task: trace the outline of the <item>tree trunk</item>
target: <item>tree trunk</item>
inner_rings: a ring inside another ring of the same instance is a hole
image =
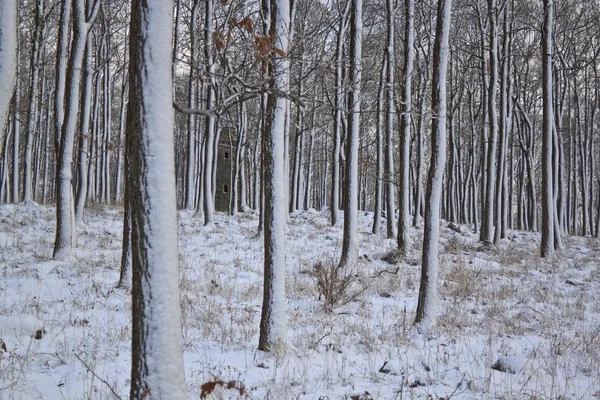
[[[559,233],[554,231],[554,214],[553,175],[553,156],[552,152],[553,148],[553,125],[554,121],[553,110],[552,56],[553,48],[552,36],[553,26],[553,0],[543,0],[544,10],[544,20],[542,30],[542,41],[541,45],[542,59],[543,85],[543,121],[542,144],[542,227],[541,232],[542,236],[540,253],[542,258],[547,258],[552,256],[555,250],[554,235]]]
[[[286,255],[285,245],[286,203],[284,149],[285,140],[284,135],[286,99],[276,93],[286,93],[289,86],[289,60],[287,56],[289,46],[290,0],[271,0],[270,15],[271,19],[270,30],[274,48],[279,50],[273,52],[270,75],[270,85],[273,90],[269,93],[266,112],[264,170],[265,203],[264,222],[264,287],[258,349],[265,351],[275,351],[284,349],[287,345],[286,301],[285,293]]]
[[[154,57],[153,49],[170,49],[172,37],[172,1],[159,0],[135,1],[131,5],[129,95],[127,119],[127,135],[131,143],[130,173],[128,198],[130,202],[132,237],[132,325],[132,369],[130,399],[187,399],[183,362],[177,238],[177,225],[174,159],[171,60],[167,57]]]
[[[213,165],[215,141],[215,115],[206,117],[205,124],[205,135],[206,141],[204,165],[204,224],[209,226],[214,224],[213,179]],[[213,13],[214,0],[206,0],[206,8],[204,34],[204,47],[206,71],[208,78],[206,93],[206,110],[212,110],[215,105],[215,78],[214,74],[215,68],[212,49]]]
[[[4,0],[0,2],[0,66],[0,93],[3,93],[0,97],[0,139],[4,133],[7,122],[12,96],[9,95],[14,92],[17,76],[18,52],[18,35],[17,31],[18,25],[17,0]]]
[[[425,210],[425,219],[420,286],[415,324],[419,332],[426,334],[435,324],[436,314],[439,238],[440,218],[439,219],[441,194],[446,157],[446,77],[449,47],[449,37],[451,13],[451,0],[438,0],[436,31],[433,58],[432,105],[432,133],[431,138],[432,148],[427,187],[427,200]]]
[[[399,205],[398,232],[397,243],[399,251],[405,254],[411,248],[412,242],[409,227],[410,222],[409,207],[409,198],[410,190],[409,177],[410,155],[410,143],[412,116],[412,76],[414,60],[414,0],[405,0],[406,15],[405,16],[405,41],[404,64],[402,110],[400,128],[401,139],[400,144],[400,188]],[[420,175],[416,178],[420,180]]]
[[[330,202],[331,214],[331,222],[332,226],[337,227],[341,225],[340,210],[340,161],[341,147],[342,125],[342,107],[344,102],[343,71],[344,38],[348,23],[348,18],[352,2],[349,0],[340,16],[337,35],[335,57],[335,86],[334,109],[334,116],[333,125],[334,135],[332,157],[331,188],[331,198]]]
[[[384,167],[383,142],[383,115],[384,93],[384,82],[387,66],[387,58],[384,58],[382,62],[380,73],[380,80],[378,92],[376,126],[376,144],[377,148],[376,155],[376,170],[375,193],[374,220],[372,230],[372,234],[379,234],[381,226],[381,218],[383,206],[383,171]]]
[[[69,58],[66,100],[66,112],[61,131],[56,170],[57,194],[57,225],[53,255],[54,259],[67,259],[72,257],[72,252],[76,239],[71,164],[73,157],[74,141],[77,124],[79,106],[81,73],[88,32],[98,11],[99,1],[95,2],[89,18],[86,14],[84,0],[76,0],[74,4],[74,20],[73,41]]]
[[[362,33],[363,29],[362,12],[362,0],[352,0],[351,29],[350,57],[351,61],[349,79],[351,84],[350,105],[350,116],[348,120],[348,125],[346,141],[346,152],[344,186],[344,221],[342,251],[340,262],[340,268],[355,266],[358,256],[358,169],[358,163],[361,103],[362,68],[361,64],[362,52]]]
[[[84,56],[85,61],[83,67],[84,83],[82,96],[83,100],[81,107],[80,136],[79,141],[78,164],[78,184],[75,209],[75,216],[76,224],[79,228],[83,221],[83,214],[87,196],[88,184],[88,149],[89,127],[91,106],[92,84],[92,80],[93,72],[91,64],[91,43],[87,41]]]

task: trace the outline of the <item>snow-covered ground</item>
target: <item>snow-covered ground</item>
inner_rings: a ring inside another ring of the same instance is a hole
[[[287,239],[289,351],[269,356],[256,351],[262,295],[262,239],[257,237],[257,215],[248,213],[233,217],[217,213],[215,227],[205,228],[201,219],[187,212],[179,212],[179,222],[184,353],[190,398],[197,399],[213,389],[214,398],[289,399],[459,399],[600,399],[600,241],[589,238],[565,238],[567,249],[548,262],[538,257],[539,234],[514,231],[498,248],[482,249],[470,228],[462,225],[459,233],[442,221],[439,315],[437,327],[428,338],[411,331],[419,285],[421,230],[414,230],[416,251],[394,264],[387,262],[396,242],[369,233],[373,214],[360,212],[360,264],[352,271],[339,271],[347,288],[331,306],[317,282],[331,280],[341,248],[342,229],[329,227],[327,213],[310,210],[290,216]],[[98,399],[127,398],[129,391],[131,325],[129,292],[115,288],[119,273],[122,215],[116,208],[87,210],[85,227],[80,230],[75,263],[56,262],[50,259],[54,237],[54,208],[31,204],[0,205],[0,399]]]

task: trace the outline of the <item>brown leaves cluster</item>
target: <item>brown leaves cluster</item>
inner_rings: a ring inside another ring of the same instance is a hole
[[[218,387],[222,387],[226,389],[233,390],[237,390],[240,396],[247,396],[244,384],[241,382],[233,380],[226,382],[219,380],[203,383],[200,388],[201,390],[200,399],[205,399]]]

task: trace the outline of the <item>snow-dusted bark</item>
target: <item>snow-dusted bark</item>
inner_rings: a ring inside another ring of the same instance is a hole
[[[117,157],[115,169],[116,176],[115,179],[115,199],[118,203],[121,200],[122,194],[121,184],[123,172],[123,167],[124,151],[123,146],[124,142],[125,122],[126,115],[125,114],[127,102],[128,88],[127,81],[125,78],[122,86],[119,125],[119,137],[118,141],[119,145],[117,151]]]
[[[340,211],[340,163],[341,147],[342,125],[342,107],[344,100],[343,75],[343,49],[345,32],[348,25],[348,18],[352,2],[348,0],[345,9],[340,15],[337,34],[335,58],[335,87],[334,110],[334,127],[333,125],[334,135],[332,157],[331,186],[331,197],[330,201],[331,219],[331,224],[336,227],[341,224]]]
[[[69,58],[65,102],[65,118],[62,124],[57,159],[56,175],[57,195],[57,225],[53,255],[55,259],[64,259],[72,256],[72,250],[76,240],[75,221],[74,198],[72,184],[72,169],[71,165],[73,156],[75,133],[77,127],[79,107],[81,74],[86,43],[89,30],[97,14],[100,1],[96,1],[87,14],[85,0],[75,0],[74,5],[74,18],[73,41]]]
[[[412,76],[414,61],[414,0],[405,0],[405,39],[404,62],[403,91],[402,102],[401,107],[402,111],[400,125],[400,185],[399,206],[398,229],[397,243],[399,251],[403,253],[410,249],[412,243],[409,230],[410,220],[409,207],[410,185],[409,181],[410,163],[410,149],[412,101]],[[416,178],[420,180],[420,176]]]
[[[553,191],[553,125],[554,121],[553,108],[553,84],[552,61],[553,43],[552,39],[553,25],[553,0],[543,0],[544,12],[544,20],[542,30],[542,38],[541,45],[542,57],[543,117],[542,140],[542,209],[541,232],[542,236],[541,241],[541,257],[549,257],[553,255],[554,251],[554,235],[560,233],[554,231],[554,223],[555,207]]]
[[[380,71],[380,80],[377,99],[376,136],[376,171],[375,194],[374,219],[372,229],[372,234],[379,234],[381,226],[381,217],[383,206],[383,157],[383,116],[382,112],[384,101],[384,82],[387,66],[387,57],[383,59]]]
[[[209,115],[205,121],[205,133],[206,147],[204,163],[204,205],[204,219],[205,225],[214,225],[213,175],[213,163],[216,153],[214,150],[216,144],[215,137],[215,131],[216,119],[214,115]],[[214,0],[207,0],[205,4],[206,8],[205,15],[204,38],[205,42],[204,51],[206,70],[208,77],[206,92],[206,109],[210,110],[214,108],[216,100],[215,64],[213,58],[213,53],[212,49],[213,43],[212,39],[213,27],[213,12]]]
[[[130,201],[132,229],[132,315],[133,319],[132,342],[132,369],[130,398],[135,399],[187,399],[183,365],[179,281],[173,123],[171,59],[164,54],[169,54],[172,43],[172,0],[133,0],[131,6],[129,96],[126,134],[131,142],[128,197]]]
[[[31,76],[29,96],[29,105],[27,117],[27,126],[24,163],[23,197],[24,201],[32,200],[32,155],[35,130],[35,126],[37,119],[39,84],[39,77],[41,58],[41,54],[40,50],[44,28],[44,0],[36,0],[35,19],[35,24],[32,38],[31,63]]]
[[[196,136],[198,120],[197,116],[190,113],[187,117],[187,138],[186,167],[185,193],[184,204],[185,208],[190,209],[194,208],[194,197],[196,193],[195,187],[196,157]],[[197,107],[197,100],[196,81],[198,78],[198,73],[197,39],[196,28],[197,30],[198,8],[198,0],[194,0],[191,6],[191,18],[189,34],[190,38],[189,46],[190,48],[190,66],[188,80],[188,89],[189,107],[192,109]]]
[[[84,206],[87,198],[88,174],[88,132],[90,124],[92,86],[93,70],[91,64],[91,44],[88,40],[86,44],[84,59],[85,60],[83,73],[84,77],[84,83],[82,97],[79,145],[78,162],[78,183],[75,210],[75,218],[77,227],[81,226],[83,219]]]
[[[19,182],[19,160],[20,138],[20,115],[19,111],[20,107],[14,107],[13,128],[12,126],[13,134],[13,182],[13,188],[12,199],[14,203],[18,203],[20,201],[19,190],[20,187]],[[20,103],[20,84],[17,82],[13,97],[15,105]]]
[[[484,187],[483,209],[481,221],[480,240],[484,242],[490,242],[493,238],[495,209],[495,191],[496,169],[497,160],[496,158],[498,135],[498,112],[497,107],[498,75],[498,7],[497,0],[488,0],[489,34],[489,80],[487,100],[488,102],[487,107],[489,122],[489,133],[486,154],[487,157],[486,176]]]
[[[446,78],[449,50],[449,37],[451,14],[451,0],[438,0],[436,31],[433,60],[432,97],[432,116],[431,157],[428,177],[424,224],[424,229],[421,276],[415,324],[419,332],[426,333],[434,326],[436,317],[439,241],[440,217],[440,204],[444,170],[446,158]]]
[[[350,55],[351,61],[349,78],[351,83],[350,106],[350,115],[348,119],[348,131],[346,141],[346,167],[344,183],[345,194],[344,199],[344,225],[342,251],[340,262],[340,267],[351,267],[357,262],[358,252],[358,189],[358,167],[359,140],[360,124],[361,98],[362,70],[361,62],[362,52],[362,33],[363,29],[362,14],[362,0],[352,0],[351,29],[351,44]]]
[[[8,118],[9,108],[11,100],[11,95],[14,90],[16,82],[17,64],[17,50],[18,46],[17,29],[17,0],[0,0],[0,92],[2,95],[0,97],[0,138],[4,133]]]
[[[236,149],[235,168],[233,177],[232,194],[232,203],[230,208],[233,215],[238,214],[238,207],[241,207],[242,211],[246,208],[245,191],[245,171],[244,167],[245,161],[246,134],[247,130],[247,118],[246,103],[240,103],[238,121],[238,140]]]
[[[55,148],[58,156],[60,144],[60,139],[65,110],[64,103],[67,72],[67,58],[69,43],[69,38],[71,14],[71,1],[66,0],[62,0],[61,5],[61,11],[58,32],[57,53],[55,77],[54,116],[55,140]]]
[[[286,204],[284,149],[284,139],[286,99],[276,93],[287,91],[289,75],[289,61],[288,56],[289,42],[290,0],[271,0],[270,13],[271,17],[270,34],[273,39],[272,60],[270,77],[272,90],[268,96],[266,115],[265,140],[264,169],[265,206],[264,217],[264,288],[258,349],[266,351],[278,350],[287,345],[287,332],[285,286],[286,263],[285,230],[287,217]]]
[[[386,204],[386,230],[388,238],[396,238],[395,199],[395,193],[396,187],[395,183],[394,156],[394,145],[393,141],[394,131],[395,105],[394,96],[395,60],[394,37],[394,5],[392,0],[386,0],[386,25],[387,29],[386,42],[386,57],[387,61],[385,89],[384,94],[385,121],[384,125],[385,129],[384,183]]]
[[[104,57],[106,60],[104,65],[103,84],[104,99],[103,104],[104,108],[103,113],[103,137],[102,144],[103,148],[102,157],[102,195],[101,197],[105,205],[110,205],[111,199],[111,181],[110,176],[111,146],[109,146],[111,139],[111,110],[112,112],[111,88],[112,76],[110,66],[110,57],[108,56],[108,52],[110,40],[108,34],[104,36],[107,43]]]

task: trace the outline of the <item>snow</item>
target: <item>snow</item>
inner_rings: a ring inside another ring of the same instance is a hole
[[[198,398],[204,383],[217,380],[241,382],[250,398],[294,399],[343,398],[368,392],[375,399],[451,397],[455,399],[534,398],[595,399],[600,393],[600,240],[589,238],[565,238],[566,249],[550,260],[539,259],[539,233],[514,231],[493,250],[485,250],[467,225],[457,233],[441,220],[438,316],[437,327],[426,336],[411,333],[418,292],[422,229],[410,231],[416,247],[396,267],[381,260],[396,247],[395,241],[370,234],[373,213],[359,212],[360,263],[356,272],[369,285],[357,299],[327,312],[311,272],[315,263],[339,258],[343,231],[330,226],[328,210],[292,213],[286,229],[288,338],[292,347],[287,355],[273,356],[256,353],[262,294],[263,241],[256,237],[258,214],[247,212],[232,216],[215,213],[215,226],[209,229],[190,211],[179,211],[178,224],[184,361],[189,398]],[[131,328],[130,293],[114,288],[118,280],[123,211],[114,208],[88,209],[73,263],[58,262],[51,260],[55,209],[31,203],[0,206],[0,320],[27,327],[19,336],[0,327],[0,336],[8,350],[0,350],[0,399],[113,399],[109,385],[122,399],[129,395]],[[220,388],[226,398],[239,398],[239,391]],[[29,336],[42,326],[46,332],[39,341]],[[510,367],[512,372],[491,368],[499,361]]]

